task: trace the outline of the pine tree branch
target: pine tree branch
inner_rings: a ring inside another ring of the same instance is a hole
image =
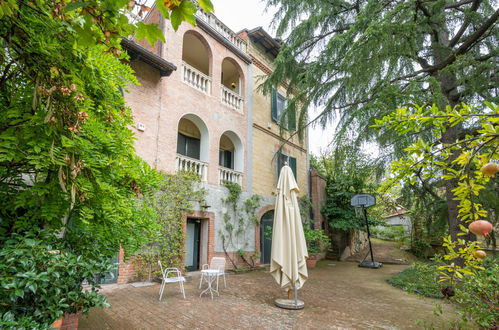
[[[493,24],[495,24],[499,17],[499,8],[495,13],[478,28],[473,34],[469,35],[459,48],[445,59],[439,63],[432,66],[415,71],[413,73],[402,76],[395,78],[390,81],[392,83],[401,80],[412,78],[422,73],[427,73],[431,75],[436,72],[443,69],[454,62],[458,56],[467,52],[476,42],[480,41],[481,38]]]
[[[431,67],[431,66],[426,59],[423,58],[419,56],[416,56],[416,61],[420,64],[423,69],[427,69],[427,68]]]
[[[495,54],[487,54],[473,59],[476,61],[481,62],[482,62],[487,60],[495,56]]]
[[[498,9],[473,33],[467,37],[458,49],[446,59],[432,68],[431,71],[435,71],[440,70],[449,65],[453,63],[459,54],[460,55],[466,53],[487,31],[491,26],[495,24],[499,17],[499,9]]]
[[[439,196],[428,186],[427,181],[424,180],[421,175],[422,169],[423,168],[419,168],[416,172],[416,176],[417,176],[421,183],[421,188],[422,186],[423,190],[430,194],[434,199],[441,200],[440,196]]]
[[[364,103],[366,103],[372,100],[372,98],[368,98],[368,99],[361,100],[342,105],[343,106],[331,107],[327,108],[320,112],[317,116],[307,123],[292,133],[291,133],[289,137],[283,141],[279,149],[280,149],[289,142],[296,135],[297,135],[300,130],[303,130],[307,128],[316,122],[329,112],[331,110],[340,110],[349,107],[358,105]]]
[[[425,16],[427,17],[431,27],[435,41],[435,42],[439,43],[439,36],[438,25],[431,21],[432,17],[431,13],[428,10],[423,4],[420,0],[416,1],[416,8],[419,8],[424,15]]]
[[[449,47],[452,47],[456,45],[466,30],[469,26],[471,22],[470,18],[466,17],[461,27],[454,37],[450,40],[449,45]],[[480,0],[474,0],[472,5],[469,11],[472,12],[476,12],[479,6],[480,2]]]
[[[457,8],[470,3],[475,2],[475,0],[464,0],[454,3],[450,3],[446,5],[445,4],[445,9],[448,9]]]
[[[349,30],[352,26],[353,25],[349,24],[347,26],[341,27],[313,37],[312,39],[307,41],[308,42],[304,42],[304,46],[296,53],[301,53],[308,49],[312,47],[313,48],[318,42],[334,33],[343,32]]]

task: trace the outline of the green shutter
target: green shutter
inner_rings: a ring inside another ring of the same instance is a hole
[[[291,130],[295,131],[296,129],[296,107],[294,102],[293,102],[289,104],[288,119],[288,129]]]
[[[277,92],[275,88],[272,88],[271,101],[271,114],[272,120],[273,120],[278,123],[279,121],[279,120],[277,112]]]
[[[290,166],[292,170],[296,180],[297,180],[297,167],[296,169],[297,165],[296,158],[290,156],[289,159],[289,166]]]

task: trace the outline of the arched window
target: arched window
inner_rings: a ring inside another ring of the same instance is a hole
[[[234,109],[242,112],[244,103],[243,96],[243,80],[242,71],[240,67],[235,60],[230,58],[226,58],[222,61],[221,80],[221,102],[226,105]]]
[[[195,31],[189,31],[184,34],[182,49],[182,77],[184,82],[193,87],[205,93],[210,94],[211,92],[211,67],[210,63],[212,58],[210,49],[205,39]]]
[[[209,148],[209,138],[207,128],[201,118],[193,114],[187,114],[181,118],[178,125],[177,146],[176,169],[186,171],[193,171],[200,175],[202,181],[207,181]]]
[[[227,181],[235,183],[242,184],[242,173],[244,169],[243,145],[239,137],[233,131],[227,131],[220,137],[219,148],[219,171],[220,185]]]

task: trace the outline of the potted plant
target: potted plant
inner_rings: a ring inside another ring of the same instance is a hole
[[[330,242],[329,238],[325,235],[323,230],[315,229],[309,229],[305,231],[305,238],[308,252],[309,256],[307,260],[307,268],[314,268],[317,262],[317,257],[326,250],[329,246]]]

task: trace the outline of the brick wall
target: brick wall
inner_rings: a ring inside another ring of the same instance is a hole
[[[271,99],[270,95],[265,95],[257,88],[261,83],[261,77],[270,74],[273,69],[273,58],[258,45],[251,41],[246,32],[239,35],[248,42],[248,51],[253,61],[252,67],[253,75],[253,86],[255,86],[252,92],[253,114],[253,151],[252,155],[253,173],[253,192],[267,196],[271,196],[275,190],[277,182],[277,175],[275,154],[285,142],[282,152],[297,159],[297,182],[300,189],[300,196],[308,194],[308,172],[307,139],[306,132],[302,142],[297,135],[291,136],[291,132],[281,131],[280,126],[271,119]],[[283,95],[287,95],[285,86],[280,86],[279,93]]]
[[[311,166],[310,177],[311,175],[311,185],[310,189],[311,193],[311,198],[313,213],[314,227],[317,229],[324,229],[328,234],[329,230],[328,225],[326,218],[321,214],[321,208],[325,205],[326,201],[326,179],[321,176],[315,168]]]
[[[123,248],[120,248],[119,257],[118,275],[118,279],[117,283],[119,284],[123,284],[131,282],[134,278],[136,273],[136,269],[134,268],[133,261],[133,257],[129,258],[126,263],[124,257],[125,253]]]

